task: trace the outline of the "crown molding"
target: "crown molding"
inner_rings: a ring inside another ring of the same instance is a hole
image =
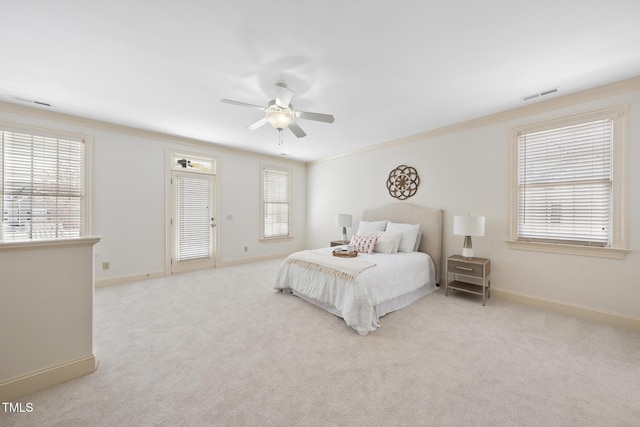
[[[91,128],[120,133],[132,136],[157,140],[184,145],[212,150],[219,152],[253,158],[261,160],[268,159],[272,161],[275,159],[279,162],[289,163],[299,165],[306,166],[306,162],[287,158],[230,147],[222,144],[175,135],[142,129],[73,115],[26,106],[0,101],[0,111],[39,119],[63,122],[71,125]]]
[[[640,75],[631,78],[562,96],[541,101],[504,111],[403,137],[360,149],[322,159],[305,162],[231,147],[217,143],[146,130],[57,112],[0,101],[0,107],[3,111],[42,119],[59,121],[79,126],[83,126],[121,133],[146,138],[162,140],[168,142],[214,150],[225,153],[260,159],[276,159],[281,162],[307,166],[353,156],[369,152],[412,143],[453,133],[520,118],[581,103],[587,102],[636,90],[640,90]]]
[[[360,149],[322,159],[307,162],[307,165],[313,165],[374,151],[417,142],[457,132],[463,131],[529,116],[600,99],[633,91],[640,90],[640,75],[631,78],[585,90],[537,102],[512,109],[434,129],[403,137]]]

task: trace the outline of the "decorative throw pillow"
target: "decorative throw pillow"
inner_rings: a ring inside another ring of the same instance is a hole
[[[395,223],[389,222],[385,231],[395,233],[400,233],[402,236],[398,250],[398,252],[413,252],[415,245],[419,229],[419,224],[409,224]]]
[[[355,250],[361,253],[371,254],[375,253],[374,252],[375,245],[378,240],[378,236],[368,236],[354,235],[352,238],[351,243],[354,247]]]
[[[397,254],[402,235],[400,233],[380,232],[376,232],[381,234],[378,235],[378,240],[375,246],[374,251],[378,253],[393,254]]]

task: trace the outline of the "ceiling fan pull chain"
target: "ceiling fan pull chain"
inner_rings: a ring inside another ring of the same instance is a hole
[[[284,141],[283,140],[283,132],[281,128],[278,129],[279,137],[279,141],[278,145],[282,145]]]

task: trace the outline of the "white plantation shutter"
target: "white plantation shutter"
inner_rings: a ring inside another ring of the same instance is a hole
[[[208,258],[212,255],[211,240],[212,226],[213,220],[211,208],[211,191],[212,181],[209,175],[178,175],[178,205],[177,228],[178,235],[177,244],[177,255],[178,261],[182,261]]]
[[[290,177],[289,172],[281,170],[276,170],[268,168],[263,168],[263,237],[267,238],[274,237],[284,237],[289,236],[289,193]]]
[[[84,232],[84,214],[85,197],[84,178],[85,172],[84,155],[85,145],[83,139],[63,138],[57,136],[35,135],[20,131],[0,130],[0,190],[2,194],[2,229],[0,239],[6,241],[38,239],[59,239],[83,236]]]
[[[518,213],[517,240],[600,246],[610,246],[612,222],[612,176],[613,118],[606,118],[550,129],[518,134]]]

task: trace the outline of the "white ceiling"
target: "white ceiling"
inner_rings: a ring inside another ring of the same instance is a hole
[[[61,0],[0,0],[0,100],[9,102],[241,148],[306,161],[323,158],[524,105],[522,97],[557,87],[557,93],[537,101],[640,75],[640,0],[503,0],[465,1],[249,0],[220,1],[212,0]],[[267,125],[253,132],[244,128],[261,117],[261,111],[220,103],[223,97],[261,105],[274,98],[276,82],[286,83],[295,93],[292,103],[297,110],[334,114],[334,124],[297,120],[308,136],[299,140],[289,131],[279,147],[277,131]],[[51,108],[26,103],[16,98],[52,103]]]

